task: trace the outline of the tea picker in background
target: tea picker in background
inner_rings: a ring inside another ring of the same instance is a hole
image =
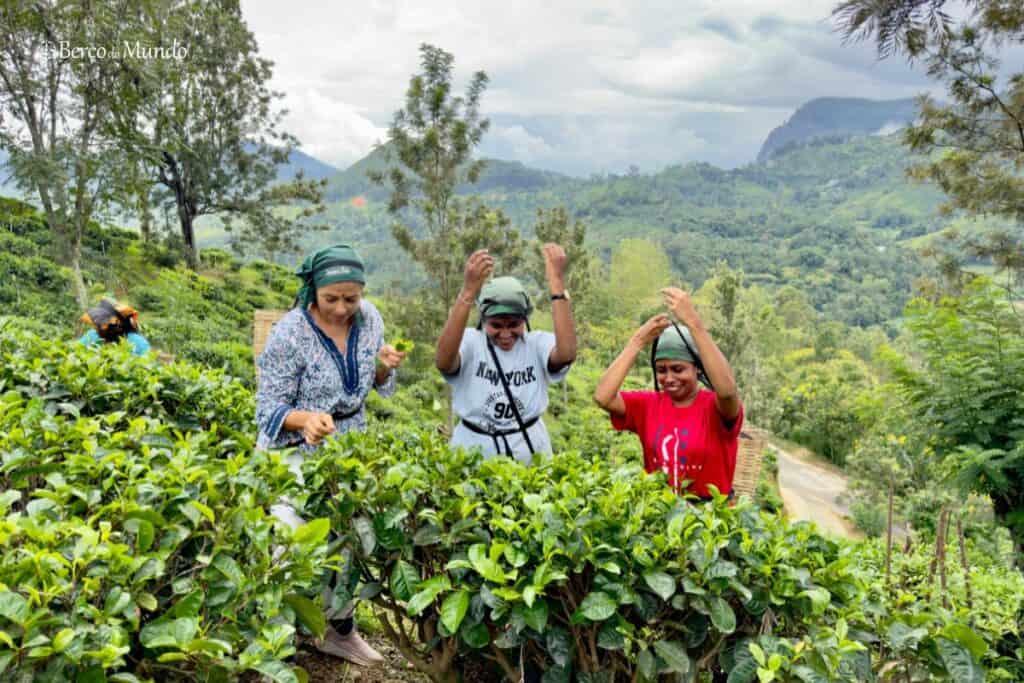
[[[604,373],[594,394],[596,403],[610,414],[614,429],[636,432],[642,444],[645,470],[650,473],[661,469],[667,474],[670,486],[680,493],[684,490],[706,500],[712,495],[709,486],[713,485],[723,494],[730,495],[735,471],[739,436],[743,420],[742,406],[731,367],[708,333],[688,294],[676,287],[662,290],[668,310],[683,324],[678,324],[665,314],[655,315],[636,331],[621,353]],[[643,349],[652,345],[651,364],[654,375],[654,391],[620,391],[626,376]],[[707,385],[710,390],[701,388],[700,383]]]
[[[78,341],[87,346],[93,346],[103,343],[117,343],[123,340],[130,346],[132,355],[142,356],[150,351],[150,343],[139,332],[138,312],[132,307],[105,298],[95,307],[91,308],[79,318],[93,327],[80,337]]]
[[[363,262],[355,250],[346,245],[334,245],[308,256],[297,273],[303,283],[293,308],[272,329],[265,348],[257,361],[259,369],[256,414],[259,430],[257,448],[299,447],[288,456],[289,466],[301,481],[301,466],[306,454],[315,451],[329,434],[366,429],[365,402],[371,388],[383,396],[393,395],[396,385],[395,371],[407,355],[384,342],[384,324],[378,309],[363,297],[365,278]],[[353,604],[331,607],[332,590],[325,593],[329,626],[325,636],[316,647],[322,651],[363,666],[378,663],[384,659],[356,633],[352,616]],[[287,500],[271,508],[271,512],[294,529],[304,523]]]
[[[468,258],[464,272],[464,283],[438,341],[435,362],[453,392],[453,410],[460,420],[451,437],[451,446],[480,447],[487,458],[502,454],[529,463],[534,453],[551,452],[550,438],[542,416],[548,406],[548,385],[563,380],[576,357],[577,343],[570,301],[564,285],[565,251],[555,243],[543,246],[546,274],[551,297],[554,332],[529,330],[528,321],[533,307],[522,284],[514,277],[500,277],[487,282],[494,266],[493,257],[485,250],[476,251]],[[474,305],[479,309],[480,318],[476,329],[467,329],[467,322]]]

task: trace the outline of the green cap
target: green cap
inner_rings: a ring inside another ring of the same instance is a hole
[[[680,325],[677,332],[677,326],[671,326],[664,330],[657,341],[657,346],[654,358],[655,361],[663,359],[684,361],[696,364],[696,345],[690,332],[686,327]],[[679,336],[681,331],[683,337]],[[685,336],[685,344],[683,338]]]
[[[532,312],[532,305],[523,285],[516,278],[507,276],[492,279],[483,287],[477,301],[482,318],[488,318],[505,315],[528,318]]]
[[[296,273],[304,282],[296,300],[305,308],[315,301],[316,291],[320,287],[339,282],[357,282],[365,285],[364,263],[358,253],[349,245],[341,244],[327,247],[311,254],[305,259]]]

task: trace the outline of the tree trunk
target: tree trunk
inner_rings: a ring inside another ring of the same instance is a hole
[[[81,269],[81,241],[75,238],[72,242],[69,257],[69,264],[72,271],[72,284],[79,307],[83,312],[89,309],[89,302],[88,291],[84,282],[84,278]]]
[[[139,191],[138,201],[138,205],[140,221],[140,229],[142,241],[147,244],[151,242],[152,238],[152,214],[150,209],[149,194],[149,189],[147,188]]]
[[[887,533],[885,572],[885,584],[887,589],[890,588],[891,562],[893,539],[893,518],[894,496],[894,487],[891,478],[889,483],[888,500]]]
[[[179,205],[179,215],[181,223],[181,229],[184,246],[184,254],[188,267],[194,271],[198,269],[198,251],[195,244],[193,217],[188,210],[186,206]]]

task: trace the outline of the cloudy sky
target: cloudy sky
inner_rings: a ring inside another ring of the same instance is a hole
[[[385,134],[391,115],[400,106],[409,77],[418,68],[418,45],[427,41],[454,54],[460,88],[474,71],[484,69],[491,79],[481,107],[493,124],[483,143],[483,154],[568,173],[621,172],[633,164],[646,171],[695,160],[731,167],[752,161],[764,137],[809,99],[830,95],[885,99],[912,96],[928,88],[928,82],[899,59],[877,62],[870,45],[843,46],[828,17],[837,0],[703,0],[640,2],[609,0],[521,0],[497,3],[484,0],[368,0],[362,3],[303,0],[300,4],[270,0],[242,0],[243,10],[264,54],[276,63],[273,86],[286,94],[287,128],[299,137],[306,152],[343,169],[366,154]]]

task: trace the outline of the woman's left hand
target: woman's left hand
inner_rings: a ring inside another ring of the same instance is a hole
[[[399,352],[391,344],[386,344],[381,347],[377,357],[378,362],[389,370],[394,370],[402,363],[407,356],[409,352]]]
[[[661,290],[666,305],[671,312],[682,322],[688,327],[692,328],[702,323],[696,310],[689,294],[680,288],[673,287],[669,287]]]

